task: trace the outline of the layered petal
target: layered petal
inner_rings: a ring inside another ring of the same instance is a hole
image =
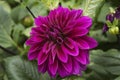
[[[49,64],[49,70],[52,75],[55,76],[57,72],[58,68],[58,60],[55,60],[53,64]]]
[[[85,65],[89,63],[89,55],[88,50],[80,50],[80,51],[79,55],[75,57],[76,60],[80,62],[80,63]]]
[[[47,59],[48,58],[48,54],[46,54],[41,51],[40,50],[38,57],[38,65],[40,65],[44,63]]]
[[[63,62],[66,63],[68,60],[68,55],[59,47],[55,49],[58,49],[56,50],[58,59]]]
[[[73,46],[72,50],[71,47],[67,45],[68,46],[62,45],[62,50],[66,53],[72,56],[77,56],[79,53],[79,48],[78,47],[72,39],[69,38],[66,40],[70,41]]]
[[[72,72],[72,68],[73,66],[71,57],[70,56],[67,63],[62,63],[63,68],[64,67],[67,72],[71,73]]]

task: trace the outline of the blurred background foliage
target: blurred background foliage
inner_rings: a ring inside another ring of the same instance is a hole
[[[50,2],[51,0],[23,0],[23,3],[19,0],[0,0],[0,80],[52,80],[47,73],[43,75],[37,72],[37,66],[36,62],[32,62],[28,61],[26,56],[27,54],[28,49],[29,49],[25,44],[26,39],[30,37],[29,33],[34,24],[34,20],[33,18],[28,11],[27,12],[26,6],[28,6],[36,17],[40,15],[43,16],[47,15],[49,13],[50,9],[57,7],[59,0],[52,0],[54,1],[55,2]],[[118,44],[116,36],[108,33],[103,35],[102,30],[103,25],[106,21],[105,19],[107,14],[111,12],[109,8],[113,8],[114,9],[119,6],[120,6],[120,1],[118,0],[60,0],[60,1],[61,3],[64,7],[68,7],[71,9],[76,8],[74,9],[78,9],[80,8],[84,10],[84,15],[87,15],[93,18],[93,25],[90,31],[89,35],[95,38],[99,43],[98,47],[95,49],[90,51],[90,58],[91,62],[88,66],[87,70],[85,71],[81,77],[77,76],[68,77],[60,80],[120,80],[120,44]]]

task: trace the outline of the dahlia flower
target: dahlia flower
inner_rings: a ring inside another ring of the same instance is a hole
[[[77,10],[73,9],[71,10],[67,8],[60,7],[56,8],[58,9],[51,10],[48,16],[39,16],[36,18],[35,19],[35,27],[32,28],[31,34],[30,38],[26,41],[26,44],[31,47],[30,48],[28,55],[29,60],[37,60],[38,64],[38,71],[42,73],[48,72],[50,76],[54,77],[57,75],[64,77],[72,75],[81,75],[81,72],[86,69],[86,66],[89,62],[89,50],[97,46],[97,42],[92,38],[87,35],[91,26],[92,22],[92,20],[91,18],[87,16],[83,16],[82,13],[83,12],[81,9]]]

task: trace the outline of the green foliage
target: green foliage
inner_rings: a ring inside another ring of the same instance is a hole
[[[1,13],[0,14],[0,45],[4,46],[5,47],[10,47],[12,44],[12,40],[10,36],[12,29],[12,27],[14,23],[10,17],[10,15],[3,9],[4,8],[0,6],[0,12],[3,12]]]
[[[37,65],[36,62],[30,61],[29,62],[26,58],[22,56],[27,56],[27,53],[29,48],[25,46],[25,43],[26,39],[30,37],[30,31],[34,24],[33,20],[34,20],[29,12],[27,11],[26,6],[29,7],[32,12],[35,16],[35,17],[39,16],[43,16],[47,15],[50,10],[57,7],[59,1],[62,3],[62,6],[67,7],[71,9],[83,9],[83,15],[87,15],[91,17],[93,20],[93,25],[90,30],[89,35],[94,38],[98,41],[99,45],[96,49],[91,51],[90,56],[91,61],[86,71],[84,71],[82,76],[72,76],[62,79],[58,79],[61,80],[120,80],[120,48],[118,43],[117,42],[117,37],[114,35],[108,33],[104,34],[103,35],[102,29],[103,25],[106,21],[106,15],[112,11],[113,13],[115,9],[115,8],[119,6],[120,5],[120,1],[118,0],[68,0],[23,0],[23,3],[19,0],[4,0],[0,1],[0,46],[1,46],[9,51],[6,51],[2,49],[0,49],[0,80],[52,80],[48,74],[47,73],[43,75],[43,74],[38,73],[37,69]],[[117,21],[116,20],[113,24],[117,26],[119,26]],[[13,52],[17,55],[16,56],[10,55],[12,54],[8,52]],[[117,30],[118,31],[119,30],[115,28],[115,30]],[[109,21],[108,24],[109,26]]]
[[[95,78],[95,80],[112,80],[118,77],[115,77],[118,75],[119,77],[120,73],[120,53],[119,55],[120,52],[120,51],[119,51],[115,49],[110,49],[112,50],[107,50],[109,51],[105,52],[101,50],[95,50],[91,51],[91,64],[87,67],[93,71],[90,73],[89,72],[90,76],[89,75],[88,80],[92,80],[91,77],[91,76]],[[95,73],[96,75],[97,76],[94,75]]]
[[[40,75],[37,70],[36,64],[34,63],[32,63],[26,60],[21,58],[22,57],[17,56],[13,56],[15,57],[12,57],[5,59],[5,66],[7,74],[9,80],[39,80],[40,76]]]
[[[47,74],[40,76],[42,75],[38,73],[38,70],[36,64],[37,66],[36,62],[31,62],[26,59],[23,58],[19,56],[15,56],[7,58],[4,60],[4,63],[7,74],[9,80],[47,80],[50,78],[46,76],[48,76]]]
[[[93,18],[96,16],[96,13],[99,8],[103,5],[104,0],[84,0],[83,3],[82,8],[83,6],[84,14],[85,15],[87,15]]]

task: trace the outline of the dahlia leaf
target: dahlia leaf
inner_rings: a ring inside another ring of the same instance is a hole
[[[91,51],[91,64],[87,67],[92,70],[92,72],[96,73],[100,78],[103,78],[101,79],[100,80],[107,80],[105,79],[111,80],[109,79],[113,80],[113,78],[114,80],[113,75],[119,76],[117,75],[120,75],[120,53],[119,55],[120,52],[118,50],[114,49],[111,49],[105,52],[101,50],[95,50]],[[99,80],[97,77],[97,79],[95,78],[93,79]],[[91,74],[92,77],[94,74]]]
[[[1,13],[0,14],[0,45],[4,47],[10,47],[12,44],[12,40],[10,36],[11,35],[12,27],[14,23],[7,12],[2,8],[4,7],[0,7],[0,12],[3,12]]]
[[[24,35],[28,37],[30,37],[30,35],[31,27],[27,28],[23,31],[23,33]]]
[[[9,13],[11,12],[11,9],[9,5],[6,1],[2,0],[0,0],[0,6],[2,6],[5,11]]]
[[[115,79],[113,80],[120,80],[120,76]]]
[[[105,0],[84,0],[83,3],[83,7],[84,5],[83,9],[84,11],[84,15],[90,16],[90,17],[94,18],[96,16],[96,12],[99,7],[101,6],[104,1]]]
[[[12,19],[17,23],[22,20],[24,19],[24,17],[28,15],[28,12],[25,7],[24,9],[22,6],[19,6],[15,7],[13,10],[12,8],[11,15]]]
[[[22,58],[19,56],[14,56],[12,57],[6,58],[4,61],[5,71],[6,69],[7,75],[9,80],[49,80],[49,78],[47,74],[43,75],[39,74],[38,71],[36,63],[34,62],[27,61],[26,59]]]
[[[22,38],[21,33],[24,29],[24,26],[22,24],[18,24],[14,26],[12,36],[13,36],[13,40],[18,43],[22,42],[19,40],[22,40],[23,36]],[[21,36],[21,37],[20,38],[20,36]]]

